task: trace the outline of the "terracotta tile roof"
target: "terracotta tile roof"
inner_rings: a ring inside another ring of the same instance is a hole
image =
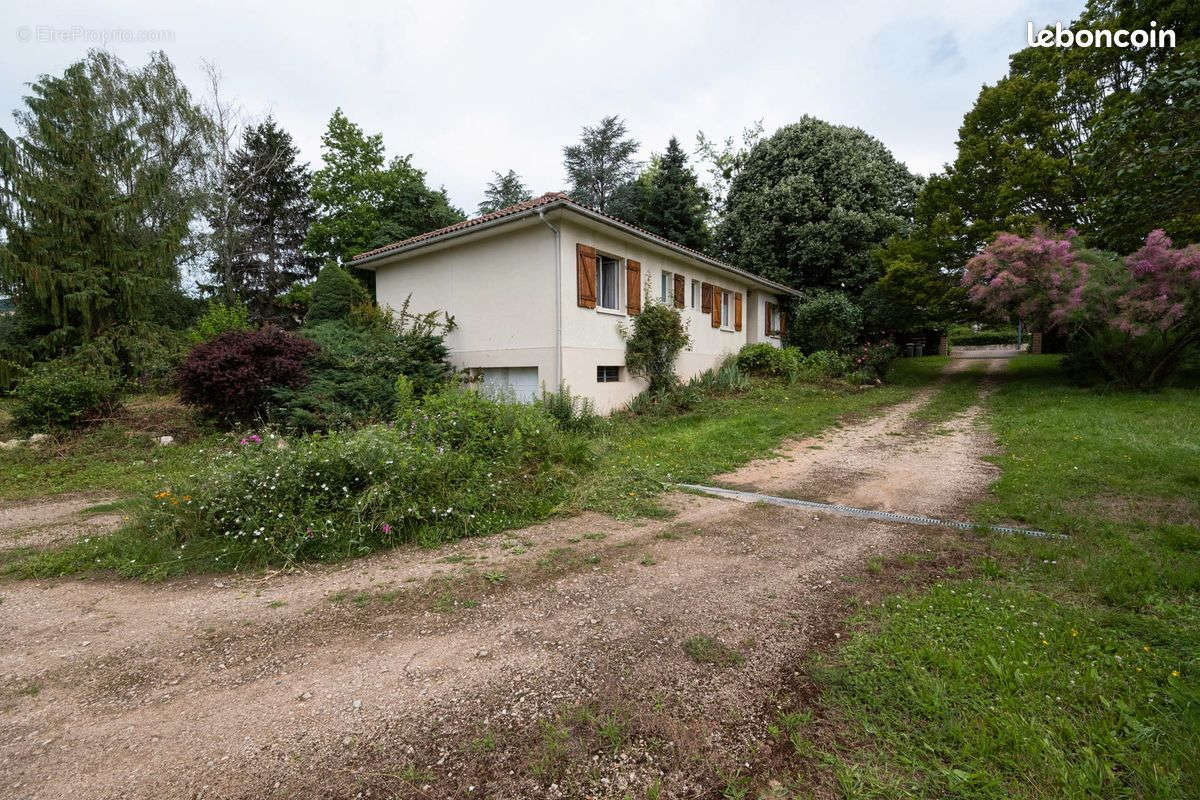
[[[390,252],[408,248],[413,245],[512,216],[522,215],[543,206],[565,206],[609,222],[619,227],[635,232],[643,238],[655,241],[667,247],[718,267],[753,279],[761,283],[775,287],[788,294],[799,295],[796,290],[721,261],[696,250],[689,248],[611,215],[574,201],[565,192],[550,192],[530,200],[438,229],[424,233],[355,255],[352,264],[372,259]]]
[[[400,249],[421,241],[438,237],[445,234],[470,228],[508,216],[531,210],[540,206],[563,200],[569,200],[568,194],[561,192],[554,192],[544,194],[536,198],[438,229],[427,232],[393,243],[388,244],[356,255],[353,260],[354,262],[394,250]]]

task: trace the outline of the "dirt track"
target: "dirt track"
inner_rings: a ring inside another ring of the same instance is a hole
[[[766,730],[779,688],[803,654],[839,635],[846,594],[875,579],[866,562],[901,550],[939,552],[949,533],[678,494],[671,520],[625,522],[587,515],[432,550],[405,549],[348,564],[285,575],[191,579],[153,585],[95,580],[0,582],[0,796],[22,798],[329,797],[643,797],[657,783],[664,797],[707,797],[736,771],[772,761]],[[880,416],[787,446],[780,458],[750,464],[720,480],[767,491],[873,507],[954,516],[982,494],[996,469],[980,459],[992,445],[971,410],[928,434],[909,417],[928,392]],[[694,663],[680,645],[697,634],[715,637],[742,655],[740,666]],[[28,526],[44,512],[29,506],[0,511],[0,534],[42,535]]]

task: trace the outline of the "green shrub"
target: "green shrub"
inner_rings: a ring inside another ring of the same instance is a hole
[[[305,318],[312,301],[313,283],[298,283],[294,284],[285,292],[274,299],[272,305],[276,312],[298,322]]]
[[[765,342],[745,345],[738,353],[737,364],[741,371],[750,374],[778,376],[793,381],[798,377],[803,356],[798,349],[790,347],[779,348]]]
[[[690,389],[708,394],[721,393],[733,393],[743,391],[750,388],[751,383],[749,378],[740,368],[736,361],[728,361],[715,368],[711,368],[693,377],[687,385]]]
[[[356,305],[370,302],[370,297],[364,286],[346,270],[336,264],[330,263],[323,267],[312,286],[311,299],[305,319],[306,325],[314,325],[325,322],[346,320]]]
[[[210,302],[205,312],[200,316],[189,330],[187,335],[189,342],[193,345],[209,341],[228,331],[245,331],[250,330],[249,312],[245,306],[239,303],[226,303],[214,300]]]
[[[747,372],[761,374],[772,374],[776,371],[777,355],[777,348],[770,344],[764,342],[744,345],[738,353],[737,362],[740,369]]]
[[[889,341],[874,343],[865,343],[856,350],[853,356],[853,363],[868,379],[882,379],[892,363],[899,356],[899,351],[896,345]]]
[[[834,379],[844,377],[854,370],[855,366],[853,357],[832,351],[823,350],[812,353],[806,357],[800,367],[801,374],[807,377],[816,378],[830,378]]]
[[[601,426],[603,420],[595,411],[591,398],[574,396],[567,384],[562,384],[557,392],[543,391],[539,402],[548,415],[555,420],[559,430],[571,432],[593,432]]]
[[[669,390],[679,382],[674,369],[679,352],[690,346],[690,337],[678,311],[663,304],[651,302],[646,304],[641,313],[634,318],[632,331],[622,331],[626,339],[626,365],[632,375],[645,379],[649,384],[647,391],[654,395]]]
[[[29,371],[19,382],[14,392],[14,403],[11,409],[14,421],[19,428],[29,430],[74,428],[92,419],[109,413],[118,405],[121,384],[118,378],[102,367],[83,367],[71,361],[62,359],[42,364]]]
[[[861,309],[843,293],[824,290],[814,290],[794,304],[793,311],[788,327],[788,340],[806,353],[812,353],[824,350],[846,353],[855,343],[861,334],[863,317]]]
[[[290,443],[274,436],[250,437],[235,451],[220,456],[185,485],[161,494],[146,523],[153,533],[171,535],[178,542],[227,542],[228,564],[263,564],[358,555],[405,541],[433,542],[511,527],[546,514],[562,499],[572,467],[580,464],[586,453],[586,442],[563,436],[540,406],[497,403],[471,390],[446,388],[403,410],[395,426],[373,425],[356,430],[306,436]]]
[[[307,364],[311,380],[302,386],[293,388],[282,387],[275,392],[271,405],[271,418],[285,427],[302,430],[324,430],[390,419],[394,414],[397,399],[396,380],[401,376],[407,379],[407,390],[417,398],[444,385],[453,373],[442,333],[432,316],[398,318],[385,312],[357,313],[349,320],[329,322],[303,329],[299,333],[319,345],[321,351]]]
[[[738,367],[738,355],[731,355],[716,367],[704,371],[692,377],[688,382],[679,384],[667,391],[654,393],[649,391],[641,393],[631,401],[626,410],[630,415],[642,415],[693,410],[707,396],[734,394],[751,389],[751,379]]]

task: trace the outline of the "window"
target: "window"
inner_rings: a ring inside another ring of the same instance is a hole
[[[664,270],[661,274],[661,281],[660,300],[665,304],[669,304],[673,303],[674,289],[674,274]]]
[[[731,311],[732,293],[727,291],[721,291],[721,325],[722,329],[732,329],[734,322]]]
[[[779,306],[774,303],[767,302],[765,304],[765,334],[768,336],[779,336],[781,332],[781,324]]]
[[[700,281],[696,280],[691,280],[691,297],[690,306],[694,309],[698,307],[700,292]]]
[[[620,263],[618,259],[598,253],[596,260],[597,285],[597,306],[609,310],[620,310]]]
[[[619,382],[620,378],[620,366],[597,366],[597,383]]]
[[[535,402],[539,395],[538,367],[533,366],[527,367],[491,367],[478,370],[484,394],[500,399],[510,399],[525,403]]]

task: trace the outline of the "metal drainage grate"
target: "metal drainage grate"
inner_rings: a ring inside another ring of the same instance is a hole
[[[681,483],[676,486],[711,495],[735,499],[745,502],[759,502],[788,507],[796,507],[861,518],[903,523],[954,528],[964,530],[975,530],[981,528],[995,532],[1041,538],[1067,539],[1065,535],[1036,530],[997,525],[983,525],[951,520],[942,520],[925,516],[873,510],[769,495],[752,492],[699,485]]]

